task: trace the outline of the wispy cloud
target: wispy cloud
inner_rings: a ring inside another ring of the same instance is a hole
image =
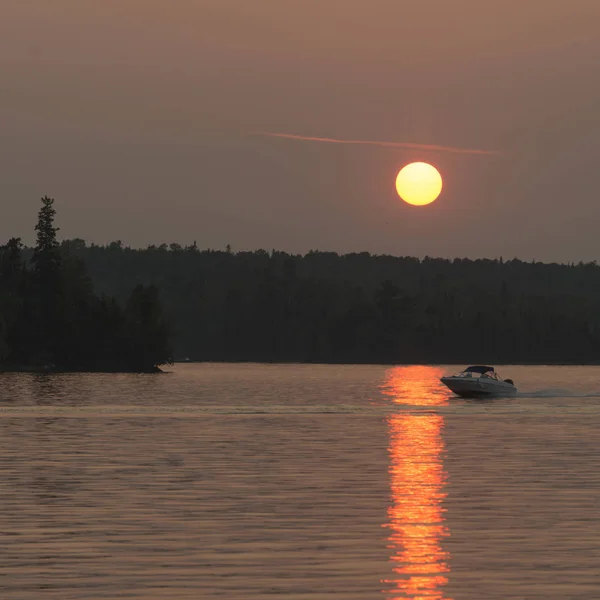
[[[477,149],[469,149],[457,147],[406,142],[398,142],[367,140],[347,140],[324,137],[305,136],[278,132],[254,131],[250,135],[314,142],[350,145],[364,145],[388,148],[397,148],[421,150],[473,155],[499,155],[499,152],[489,150]]]

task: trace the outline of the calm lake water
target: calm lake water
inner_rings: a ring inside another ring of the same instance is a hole
[[[518,398],[480,402],[456,399],[440,385],[438,377],[456,368],[420,366],[177,365],[165,376],[0,374],[0,599],[242,599],[381,600],[600,599],[600,367],[503,367],[499,374],[513,378],[521,390]]]

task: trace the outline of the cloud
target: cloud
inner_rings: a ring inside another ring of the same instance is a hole
[[[499,152],[489,150],[477,149],[468,149],[450,146],[435,145],[404,142],[375,141],[371,140],[345,140],[332,138],[307,136],[276,132],[258,131],[253,131],[250,135],[294,140],[347,145],[364,145],[388,148],[397,148],[412,149],[473,155],[499,155]]]

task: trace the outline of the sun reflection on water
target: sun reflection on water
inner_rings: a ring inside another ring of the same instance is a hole
[[[415,414],[400,413],[388,416],[391,494],[391,504],[388,510],[389,521],[385,526],[391,530],[389,538],[394,578],[385,581],[387,588],[384,592],[393,600],[449,600],[442,589],[448,584],[449,554],[443,549],[442,541],[449,533],[444,523],[444,488],[447,476],[443,466],[444,443],[442,437],[444,418],[438,414]],[[439,379],[443,373],[439,368],[421,366],[391,368],[388,372],[382,390],[394,403],[406,406],[433,407],[447,404],[447,396],[439,392]]]

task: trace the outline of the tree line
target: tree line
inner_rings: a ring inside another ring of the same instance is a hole
[[[133,286],[158,285],[173,335],[175,357],[204,361],[274,361],[352,363],[600,363],[600,268],[595,263],[555,264],[496,259],[446,259],[381,256],[367,253],[340,254],[315,251],[300,256],[277,251],[233,252],[229,246],[224,250],[201,250],[196,243],[185,246],[174,244],[132,249],[117,241],[102,247],[76,239],[62,243],[63,255],[76,257],[85,263],[97,289],[126,303]]]
[[[106,294],[96,295],[83,260],[70,251],[69,243],[59,243],[54,223],[56,213],[53,199],[44,196],[35,229],[37,236],[35,248],[25,249],[20,238],[12,238],[0,248],[0,368],[24,370],[97,371],[132,371],[147,372],[156,370],[158,365],[170,362],[169,334],[156,285],[139,283],[118,299]]]

